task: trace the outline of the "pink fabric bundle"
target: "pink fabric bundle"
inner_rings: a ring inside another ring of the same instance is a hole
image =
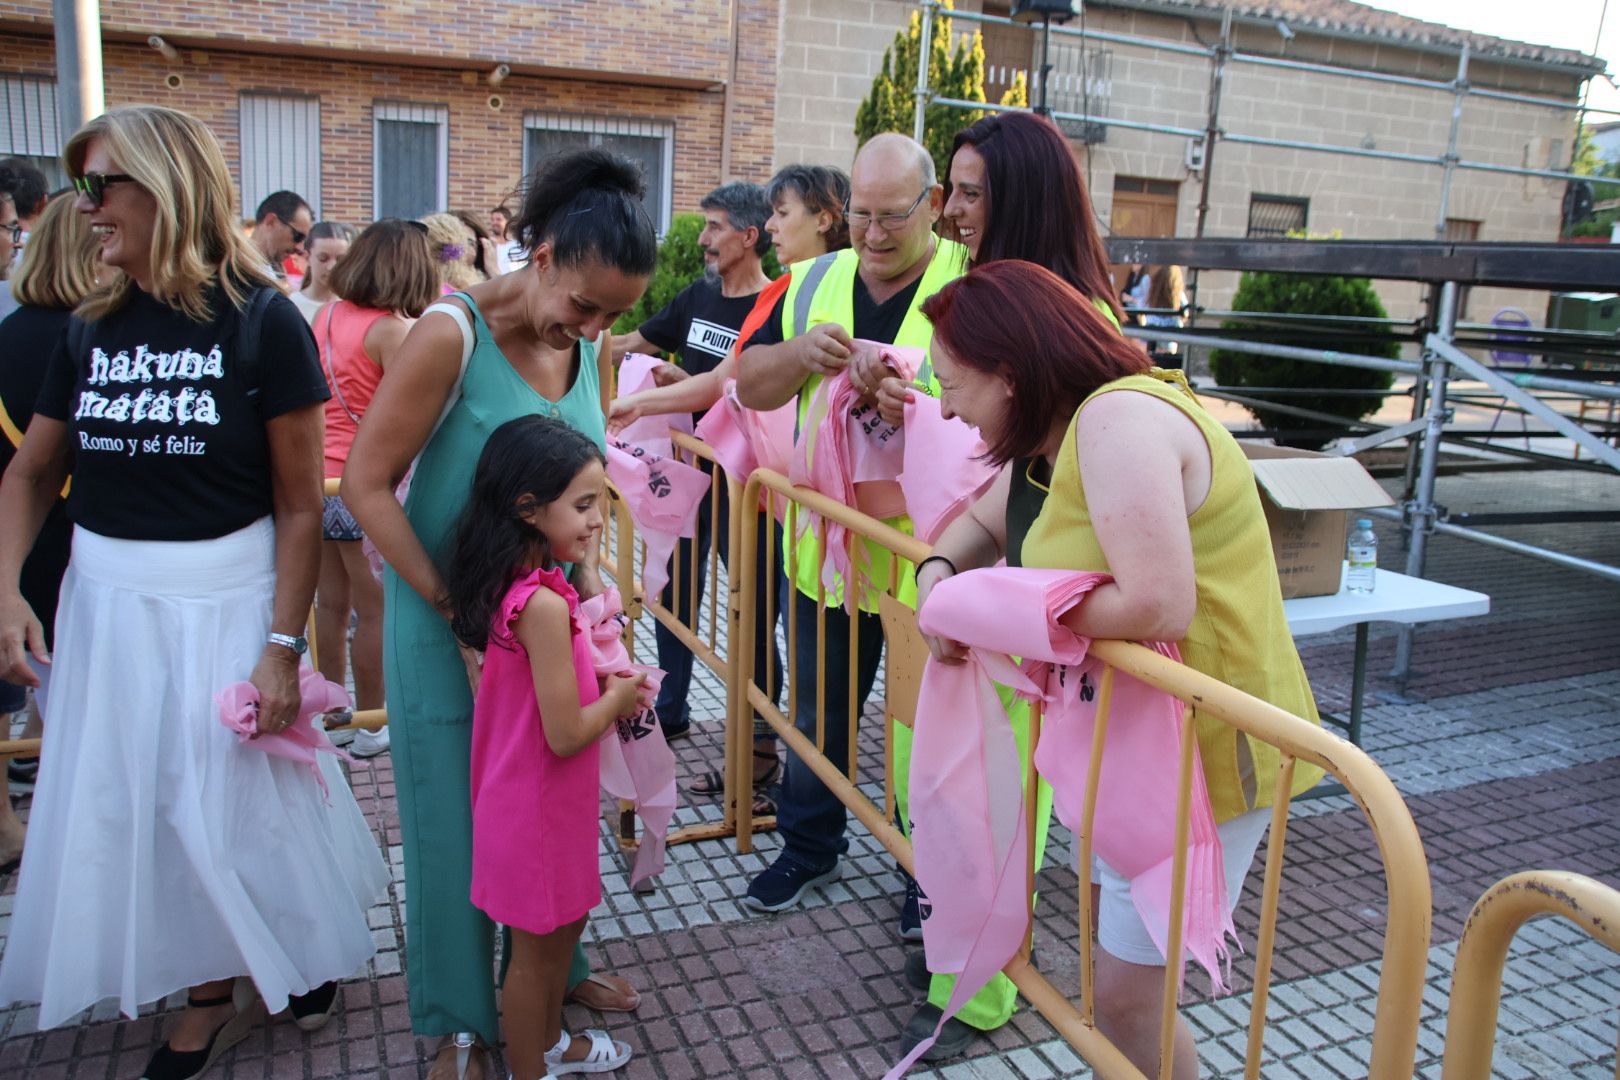
[[[271,755],[308,765],[324,795],[328,794],[327,783],[319,768],[317,753],[330,753],[351,764],[356,760],[332,744],[321,718],[326,712],[349,707],[350,697],[344,688],[327,680],[309,667],[301,667],[299,674],[300,703],[295,721],[283,731],[261,735],[257,733],[259,693],[251,682],[244,681],[229,686],[216,695],[222,725],[237,734],[239,743],[253,746]]]
[[[1114,871],[1130,881],[1131,899],[1159,951],[1168,957],[1181,732],[1186,721],[1182,702],[1116,669],[1099,776],[1092,850]],[[1237,940],[1228,902],[1222,847],[1195,741],[1193,755],[1182,948],[1210,974],[1212,994],[1226,993],[1225,971],[1230,968],[1227,939]],[[1047,678],[1047,717],[1035,758],[1036,768],[1054,788],[1054,810],[1065,825],[1078,832],[1082,820],[1103,665],[1089,657],[1077,667],[1058,669],[1059,679]],[[1179,663],[1179,653],[1173,645],[1156,641],[1146,645]]]
[[[970,652],[959,666],[928,660],[918,700],[910,776],[916,878],[930,902],[924,910],[923,928],[929,969],[960,974],[941,1021],[950,1017],[1016,954],[1030,919],[1026,872],[1029,857],[1021,773],[1015,738],[993,686],[998,682],[1043,705],[1045,717],[1035,768],[1053,786],[1058,817],[1074,831],[1081,827],[1101,665],[1085,655],[1090,644],[1057,621],[1092,589],[1113,579],[1108,575],[1044,569],[1001,567],[964,572],[937,584],[917,619],[924,633],[961,641]],[[1132,883],[1131,898],[1162,952],[1167,942],[1175,837],[1176,790],[1183,712],[1181,702],[1116,670],[1097,796],[1093,843],[1096,854]],[[1225,935],[1236,936],[1228,913],[1221,849],[1203,775],[1195,756],[1184,928],[1185,949],[1211,974],[1214,992],[1224,992]],[[933,1042],[930,1038],[891,1071],[888,1080],[902,1075]],[[1173,645],[1155,645],[1163,654],[1180,659]]]
[[[903,428],[883,421],[874,404],[863,403],[846,370],[823,380],[810,401],[787,473],[794,484],[808,487],[879,520],[899,516],[907,511],[897,478],[903,470]],[[841,582],[854,582],[857,569],[854,539],[845,527],[829,520],[825,523],[822,581],[831,593]],[[907,382],[915,377],[925,354],[921,349],[857,340],[856,345],[876,348],[885,363]],[[799,534],[815,527],[818,516],[804,511],[799,518]],[[856,589],[845,590],[846,605],[853,611],[858,598]]]
[[[600,772],[601,786],[615,798],[631,800],[643,825],[643,833],[631,871],[632,888],[662,872],[665,860],[666,834],[676,806],[675,759],[665,740],[653,708],[662,675],[659,669],[631,663],[622,638],[625,621],[618,591],[610,586],[604,593],[581,602],[579,609],[580,629],[589,643],[593,662],[598,677],[644,673],[649,677],[638,692],[639,715],[631,719],[621,720],[601,739]]]
[[[710,489],[710,477],[695,467],[610,437],[607,446],[607,475],[624,499],[646,547],[642,570],[643,596],[659,596],[669,580],[669,563],[678,537],[693,538],[696,530],[696,515],[703,496]]]
[[[958,418],[944,419],[938,399],[916,392],[904,407],[903,467],[898,479],[917,538],[930,543],[989,487],[997,475],[998,469],[981,459],[987,449],[977,431]]]
[[[625,427],[618,435],[619,440],[630,445],[638,446],[664,457],[669,457],[674,453],[670,433],[671,429],[691,435],[693,429],[690,415],[685,412],[644,417]],[[618,370],[617,399],[656,386],[652,372],[664,361],[644,354],[630,353],[623,358]]]
[[[745,408],[736,398],[735,380],[727,380],[722,396],[698,422],[695,434],[713,449],[721,466],[731,478],[743,484],[756,468],[765,468],[787,475],[792,454],[793,431],[797,405],[796,397],[780,408],[763,413]]]

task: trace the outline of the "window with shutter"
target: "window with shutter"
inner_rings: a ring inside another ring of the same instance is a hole
[[[448,110],[446,106],[377,102],[374,107],[374,214],[376,218],[393,217],[412,219],[448,208]]]
[[[560,152],[585,147],[602,147],[631,159],[641,168],[646,186],[644,204],[659,234],[667,231],[672,212],[674,128],[672,124],[652,120],[532,113],[525,116],[524,167],[526,175],[547,157]]]
[[[253,216],[264,197],[284,189],[299,194],[309,204],[315,220],[321,220],[321,135],[319,98],[245,93],[239,96],[240,136],[240,187],[243,217]]]

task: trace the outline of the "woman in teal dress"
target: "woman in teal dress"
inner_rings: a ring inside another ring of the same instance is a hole
[[[471,844],[469,754],[477,656],[460,649],[450,629],[441,570],[482,447],[492,429],[517,416],[536,413],[559,418],[603,444],[605,425],[597,370],[601,341],[613,322],[640,298],[655,264],[657,238],[641,201],[644,187],[632,162],[604,151],[586,150],[551,158],[533,175],[515,230],[530,260],[523,269],[475,286],[431,307],[414,327],[379,386],[355,439],[343,479],[342,498],[386,560],[384,666],[407,895],[406,962],[413,1031],[443,1038],[429,1080],[488,1080],[490,1066],[477,1040],[492,1044],[498,1036],[492,923],[469,901]],[[621,979],[591,975],[582,952],[576,952],[569,982],[571,995],[597,1008],[632,1009],[638,998]],[[602,589],[594,564],[574,567],[574,584],[583,597]],[[393,494],[414,461],[410,489],[402,507]]]

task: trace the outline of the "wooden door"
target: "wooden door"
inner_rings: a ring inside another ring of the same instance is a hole
[[[1176,223],[1179,194],[1179,182],[1120,176],[1115,179],[1114,194],[1109,227],[1113,235],[1127,237],[1172,237],[1176,235]],[[1122,287],[1129,273],[1129,265],[1112,265],[1110,269],[1116,292]]]

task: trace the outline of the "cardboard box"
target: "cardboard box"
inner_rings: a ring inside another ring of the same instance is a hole
[[[1267,520],[1284,598],[1335,594],[1339,590],[1348,534],[1349,510],[1392,505],[1394,501],[1355,459],[1244,441],[1242,447],[1254,470]]]

